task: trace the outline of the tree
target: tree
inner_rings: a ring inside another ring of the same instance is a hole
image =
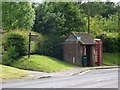
[[[104,25],[104,32],[106,30],[108,32],[118,32],[119,30],[118,21],[119,23],[118,18],[117,12],[116,14],[110,15],[105,24]]]
[[[34,8],[33,10],[31,3],[25,2],[3,2],[2,5],[2,28],[5,30],[9,30],[19,28],[31,29],[31,28],[33,25],[33,21],[35,17],[34,13],[35,14]]]
[[[118,32],[119,31],[118,22],[118,17],[117,13],[113,15],[111,15],[107,18],[103,17],[104,16],[97,15],[93,17],[90,18],[90,22],[91,26],[90,24],[91,32],[92,33],[96,35],[101,34],[104,32],[109,32],[107,33],[112,32],[110,33]],[[87,28],[87,23],[86,26]]]
[[[100,15],[96,15],[96,16],[90,18],[90,26],[91,30],[90,28],[91,31],[90,32],[95,35],[97,35],[103,33],[104,30],[105,32],[104,25],[106,22],[106,18],[104,18]],[[87,24],[86,25],[87,27]]]
[[[116,14],[114,13],[118,12],[117,5],[116,7],[115,3],[111,2],[90,2],[88,3],[84,3],[80,4],[80,6],[83,10],[83,14],[84,12],[87,16],[88,12],[89,9],[91,11],[90,16],[94,17],[94,16],[98,15],[102,15],[103,17],[107,17],[108,19],[109,15]]]
[[[55,12],[57,13],[52,12],[54,8],[52,4],[51,2],[51,4],[47,3],[43,3],[45,4],[40,4],[40,5],[36,7],[36,18],[35,23],[33,29],[33,30],[43,34],[52,34],[50,33],[55,34],[57,33],[58,34],[60,30],[62,31],[63,30],[62,26],[63,27],[65,21],[64,16],[59,12]]]
[[[40,32],[44,34],[52,34],[56,33],[61,35],[65,35],[72,31],[84,31],[85,22],[83,18],[84,14],[82,14],[80,8],[79,9],[79,4],[75,3],[59,2],[47,2],[49,3],[44,3],[37,6],[36,9],[36,19],[33,29],[35,31]]]

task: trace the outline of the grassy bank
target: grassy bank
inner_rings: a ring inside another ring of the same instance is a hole
[[[27,76],[27,73],[23,70],[22,70],[8,66],[2,65],[0,65],[0,79],[7,80],[15,79],[19,79],[25,76]]]
[[[31,56],[28,60],[28,57],[26,56],[23,57],[12,64],[12,66],[23,69],[32,70],[34,70],[46,72],[53,72],[65,70],[69,69],[73,67],[74,67],[74,66],[64,62],[51,57],[38,55],[31,55]]]
[[[106,65],[118,65],[118,61],[119,63],[120,61],[117,60],[119,60],[118,55],[120,54],[116,53],[104,53],[103,56],[103,64]]]

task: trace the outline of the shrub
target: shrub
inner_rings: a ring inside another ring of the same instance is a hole
[[[13,46],[9,47],[7,51],[5,52],[4,52],[2,60],[2,64],[9,65],[16,59],[19,55],[16,51],[15,47],[11,47]]]
[[[6,39],[6,42],[7,48],[11,47],[15,47],[15,51],[20,54],[18,55],[21,56],[26,55],[27,51],[27,49],[25,45],[25,38],[21,35],[13,33],[12,33],[8,35]]]
[[[120,43],[119,40],[120,42],[120,37],[116,36],[112,36],[111,34],[111,36],[107,35],[100,35],[96,37],[99,38],[102,40],[103,44],[103,52],[109,52],[110,53],[115,52],[119,52],[120,51],[119,47]]]
[[[12,30],[8,32],[5,33],[3,39],[3,43],[2,43],[5,50],[7,46],[8,48],[7,39],[14,34],[22,37],[24,40],[23,45],[24,43],[23,47],[24,45],[24,51],[25,49],[24,55],[26,55],[28,51],[28,43],[29,37],[28,36],[30,31],[32,35],[39,35],[37,36],[41,38],[42,35],[35,32],[33,32],[29,30],[24,29],[20,30],[22,29],[18,29],[16,30]],[[33,41],[31,41],[31,53],[36,53],[36,48],[37,44],[36,40],[35,42]],[[17,45],[20,46],[20,44]],[[19,43],[18,41],[17,43]],[[13,41],[14,41],[14,40],[13,39]],[[23,48],[22,47],[22,49],[23,49]]]
[[[62,44],[64,39],[61,37],[57,35],[46,35],[48,36],[44,36],[41,42],[41,39],[38,44],[38,48],[39,47],[37,51],[40,55],[41,54],[50,56],[60,59],[64,59],[62,58],[63,56],[63,51]]]

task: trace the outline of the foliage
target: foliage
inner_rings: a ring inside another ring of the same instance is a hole
[[[46,55],[50,56],[55,57],[62,60],[63,58],[62,59],[63,55],[63,50],[62,45],[64,38],[57,35],[46,35],[48,36],[44,36],[43,42],[40,40],[38,44],[39,49],[38,47],[37,50],[38,54]]]
[[[0,72],[2,72],[2,73],[0,73],[0,79],[2,79],[2,82],[4,82],[4,80],[12,80],[13,79],[14,80],[14,79],[20,79],[28,75],[28,73],[25,70],[20,70],[21,69],[14,68],[9,66],[5,66],[5,65],[0,65],[0,67],[2,67],[0,68]],[[2,69],[1,68],[2,68]]]
[[[2,21],[2,26],[4,30],[8,30],[13,29],[11,30],[15,29],[20,28],[30,29],[33,25],[33,21],[35,17],[34,13],[35,15],[35,13],[34,9],[33,9],[31,4],[28,2],[3,2],[2,5],[2,16],[3,14]]]
[[[101,33],[103,33],[104,28],[104,24],[106,21],[106,19],[101,16],[96,16],[92,18],[90,18],[90,32],[95,35],[97,35]],[[88,27],[87,24],[86,26]]]
[[[34,31],[26,30],[26,29],[16,29],[15,31],[11,30],[8,32],[4,34],[4,37],[3,37],[3,46],[6,46],[7,47],[6,45],[8,44],[6,43],[7,41],[6,41],[7,39],[11,34],[15,34],[21,36],[24,38],[24,46],[25,46],[26,50],[25,52],[27,54],[27,51],[28,51],[28,39],[30,38],[28,36],[30,32],[31,32],[32,35],[37,35],[40,40],[42,39],[42,35],[32,31]],[[37,46],[37,42],[36,41],[31,41],[31,53],[35,53],[36,47]],[[20,47],[20,45],[18,44],[18,47]],[[18,42],[19,43],[19,42]]]
[[[13,46],[9,47],[7,51],[5,52],[4,52],[2,60],[2,64],[7,65],[9,65],[14,62],[15,58],[16,60],[19,55],[20,54],[16,52],[15,47],[11,47]]]
[[[36,12],[36,18],[35,23],[33,29],[33,30],[43,34],[43,40],[40,40],[38,44],[37,52],[36,53],[40,54],[47,55],[61,59],[62,59],[63,55],[63,51],[62,44],[65,38],[64,37],[69,33],[72,31],[85,31],[84,26],[85,28],[85,19],[83,19],[84,15],[84,14],[81,13],[81,9],[79,8],[79,4],[72,2],[66,3],[68,2],[45,2],[45,3],[37,5],[36,6],[35,8]]]
[[[88,3],[84,3],[80,4],[80,6],[83,10],[83,14],[84,12],[87,16],[88,14],[88,10],[90,10],[90,16],[93,17],[97,15],[98,15],[108,18],[110,14],[111,15],[114,14],[118,12],[118,9],[116,5],[114,4],[116,3],[110,2],[90,2]]]
[[[20,57],[26,55],[27,55],[28,51],[28,38],[29,38],[28,36],[30,31],[28,30],[16,30],[14,31],[10,31],[4,34],[3,38],[3,42],[2,45],[3,43],[3,48],[5,51],[3,53],[4,61],[8,63],[6,64],[10,64],[10,61],[11,63],[13,59],[16,59],[14,58],[13,58],[16,54],[16,57]],[[37,47],[37,43],[39,42],[36,41],[31,41],[31,46],[30,44],[31,48],[30,46],[31,50],[30,48],[31,52],[29,53],[33,54],[37,52],[35,51],[40,47]],[[37,37],[40,42],[41,43],[43,39],[42,40],[42,35],[31,31],[32,36],[33,35],[37,35]],[[11,47],[14,47],[14,49],[11,49]],[[14,50],[15,48],[15,52]],[[13,52],[13,56],[12,54]],[[12,59],[10,59],[11,57]]]
[[[64,20],[65,21],[64,17],[60,12],[56,13],[52,13],[49,11],[45,9],[47,9],[54,8],[52,7],[48,7],[48,4],[43,4],[45,5],[39,5],[36,10],[36,18],[34,26],[33,30],[34,28],[34,32],[35,31],[45,34],[53,33],[54,34],[59,33],[60,29],[61,31],[64,24]]]
[[[112,37],[112,34],[103,34],[98,36],[96,37],[99,38],[102,40],[103,44],[103,52],[107,52],[111,53],[116,52],[120,52],[119,46],[120,44],[119,40],[120,42],[120,38],[117,33],[115,37],[115,35],[114,33]]]
[[[47,56],[35,55],[31,55],[31,58],[27,59],[29,58],[26,56],[23,57],[18,60],[17,60],[13,63],[12,64],[13,67],[15,67],[28,70],[42,71],[45,72],[53,72],[65,70],[70,69],[74,67],[76,66],[74,66],[69,64],[54,58]]]
[[[112,32],[118,32],[119,30],[118,21],[119,23],[118,18],[118,13],[114,14],[109,16],[109,17],[104,24],[104,26],[103,31]]]
[[[92,34],[96,35],[103,34],[103,32],[110,33],[108,32],[114,33],[119,31],[118,22],[118,17],[117,13],[114,15],[110,15],[109,18],[102,18],[104,17],[97,15],[99,16],[95,16],[91,18],[90,19],[90,30]]]
[[[82,15],[80,8],[79,9],[79,4],[71,2],[67,3],[68,2],[61,3],[63,2],[48,2],[41,4],[36,7],[36,18],[35,23],[33,29],[35,31],[45,34],[56,34],[65,35],[72,31],[84,31],[83,28],[84,30],[85,23],[84,19],[82,19],[84,15],[83,13]]]
[[[27,51],[26,53],[27,49],[25,45],[25,39],[22,35],[13,33],[10,33],[6,38],[6,44],[7,48],[12,47],[10,46],[15,47],[15,51],[20,54],[18,55],[21,56],[26,55]]]

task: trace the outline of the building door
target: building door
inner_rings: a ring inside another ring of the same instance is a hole
[[[91,50],[91,46],[90,45],[86,45],[86,50],[87,62],[87,66],[91,66],[91,52],[90,54]]]

